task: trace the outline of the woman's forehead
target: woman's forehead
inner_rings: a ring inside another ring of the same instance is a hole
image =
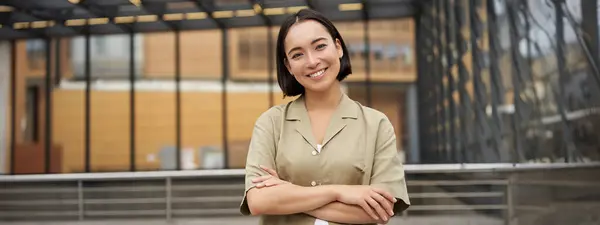
[[[331,36],[327,30],[323,25],[316,21],[312,20],[307,20],[296,23],[290,27],[290,30],[289,30],[285,40],[286,48],[292,48],[291,44],[292,45],[309,45],[315,40],[321,38],[331,39]]]

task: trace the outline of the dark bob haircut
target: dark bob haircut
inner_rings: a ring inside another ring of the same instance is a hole
[[[277,76],[279,85],[285,96],[297,96],[305,93],[305,89],[289,72],[285,64],[286,57],[284,45],[286,37],[290,28],[298,21],[313,20],[323,25],[332,37],[335,43],[335,38],[339,40],[344,54],[340,60],[340,70],[337,76],[337,80],[341,81],[347,77],[352,72],[349,54],[341,35],[331,21],[318,12],[310,9],[303,9],[288,17],[281,26],[277,41],[276,54]]]

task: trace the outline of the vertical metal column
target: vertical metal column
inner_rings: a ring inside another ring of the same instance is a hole
[[[471,143],[471,110],[472,112],[471,100],[466,88],[467,83],[470,79],[469,74],[465,65],[463,58],[467,50],[467,44],[464,37],[463,38],[462,30],[465,26],[464,15],[466,10],[463,9],[465,6],[461,0],[456,0],[454,6],[456,25],[455,33],[456,32],[455,44],[458,54],[457,61],[459,81],[458,82],[458,88],[460,100],[459,116],[460,136],[460,141],[459,157],[458,159],[460,163],[467,162],[468,157],[465,156],[469,153],[469,147]]]
[[[229,168],[228,161],[228,124],[227,115],[228,111],[227,102],[227,82],[229,77],[228,44],[228,31],[226,27],[222,27],[222,69],[223,73],[222,78],[222,123],[223,148],[224,164],[223,164],[225,168]]]
[[[583,35],[584,42],[587,47],[587,53],[592,57],[586,57],[591,69],[590,74],[596,84],[600,87],[600,71],[598,71],[600,63],[600,46],[598,20],[598,12],[597,8],[598,4],[598,0],[580,0],[581,9],[582,17],[581,26],[585,35]]]
[[[85,122],[84,120],[85,128],[85,172],[91,172],[91,162],[90,158],[91,154],[90,155],[91,149],[91,130],[90,125],[91,113],[90,109],[91,105],[91,67],[90,62],[91,58],[90,33],[89,25],[87,25],[85,39]]]
[[[475,131],[474,133],[477,138],[476,151],[469,155],[474,158],[469,159],[474,162],[480,162],[485,161],[489,162],[492,157],[489,153],[488,145],[486,143],[487,137],[489,137],[489,133],[485,112],[485,108],[487,104],[486,93],[486,88],[482,78],[482,70],[484,66],[482,61],[483,55],[480,48],[480,42],[483,41],[483,26],[481,17],[479,13],[481,6],[480,0],[469,0],[470,32],[470,39],[473,83],[474,97]]]
[[[16,111],[16,104],[17,90],[16,92],[17,84],[16,86],[17,80],[16,70],[17,52],[16,54],[17,43],[14,39],[11,42],[11,73],[10,77],[11,87],[10,101],[11,106],[10,121],[10,139],[11,137],[10,144],[10,174],[16,174],[15,167],[16,155],[15,157],[16,143],[16,118],[17,120]]]
[[[425,32],[427,48],[425,51],[429,54],[426,56],[427,66],[424,65],[425,72],[419,74],[419,79],[423,80],[418,89],[423,93],[420,97],[426,97],[427,100],[420,102],[426,110],[427,117],[420,117],[427,128],[426,130],[421,129],[424,134],[422,143],[427,143],[428,146],[423,157],[424,161],[422,162],[433,162],[436,160],[439,147],[439,140],[437,134],[438,123],[437,112],[437,84],[435,79],[437,71],[437,60],[436,51],[437,43],[435,39],[436,37],[436,19],[434,14],[435,10],[435,5],[431,2],[427,2],[422,13],[426,13],[424,23],[421,30]]]
[[[136,171],[135,154],[136,156],[136,135],[135,137],[136,129],[136,119],[135,95],[136,91],[135,90],[135,66],[136,68],[135,59],[135,35],[134,31],[129,33],[130,37],[130,51],[129,74],[129,79],[130,91],[129,95],[130,105],[130,171]]]
[[[44,87],[45,93],[45,121],[46,123],[44,127],[45,136],[44,141],[44,148],[45,152],[44,156],[45,160],[45,173],[50,173],[51,167],[51,160],[52,130],[52,97],[51,99],[53,85],[52,80],[52,39],[48,37],[45,40],[46,53],[45,88]]]
[[[500,43],[497,36],[499,31],[497,24],[497,17],[495,7],[495,1],[490,0],[486,2],[487,10],[489,44],[490,46],[489,57],[490,63],[491,99],[492,123],[491,127],[493,142],[493,147],[496,153],[497,157],[494,161],[498,161],[503,162],[507,161],[508,157],[505,151],[502,147],[503,145],[502,141],[503,131],[503,122],[499,115],[498,108],[503,102],[505,92],[503,86],[499,65]]]
[[[446,51],[445,53],[447,65],[446,70],[444,74],[447,80],[447,96],[446,96],[448,103],[447,118],[449,130],[448,135],[450,147],[450,158],[451,162],[458,163],[459,162],[459,151],[458,138],[456,124],[456,104],[453,96],[456,89],[454,77],[452,70],[456,63],[455,54],[455,33],[454,35],[455,29],[454,23],[455,19],[453,12],[453,1],[446,1],[444,7],[445,35]]]
[[[534,79],[532,66],[533,64],[533,59],[532,55],[533,49],[533,44],[530,33],[531,29],[531,21],[529,9],[529,2],[526,1],[521,3],[521,14],[524,19],[525,30],[524,30],[527,47],[527,59],[524,63],[524,67],[523,71],[527,76],[527,80],[523,83],[530,82],[533,95],[532,102],[522,103],[525,108],[529,103],[532,110],[529,115],[530,118],[522,117],[523,121],[533,122],[533,127],[535,128],[541,125],[541,120],[542,118],[540,98],[536,87],[536,83]],[[528,160],[527,155],[532,155],[537,156],[542,150],[541,148],[543,140],[536,137],[535,140],[529,140],[533,143],[527,145],[522,148],[523,160]],[[523,143],[527,143],[526,141]]]
[[[443,80],[445,69],[447,62],[444,58],[445,54],[444,48],[442,44],[443,32],[443,17],[442,15],[443,1],[438,1],[436,5],[436,12],[435,14],[437,19],[436,24],[437,58],[436,59],[437,63],[437,67],[435,75],[438,88],[437,93],[437,97],[436,112],[438,116],[437,124],[438,128],[437,127],[436,131],[438,135],[439,145],[438,149],[439,155],[438,162],[448,162],[448,145],[446,133],[446,107],[444,106],[445,98],[445,86]]]
[[[428,14],[422,7],[418,14],[414,17],[416,28],[415,36],[417,60],[417,78],[416,85],[413,84],[409,89],[409,94],[413,88],[416,95],[414,106],[417,113],[417,120],[412,122],[417,124],[417,131],[418,138],[411,137],[408,143],[412,143],[413,139],[417,139],[417,145],[420,143],[431,143],[431,139],[429,142],[424,142],[428,137],[427,132],[429,128],[428,118],[429,112],[427,108],[428,97],[424,90],[429,89],[424,86],[427,85],[427,79],[429,75],[426,68],[429,63],[427,57],[430,52],[427,42],[428,42],[428,37],[426,31],[427,27],[426,23]],[[422,149],[419,145],[416,150],[417,151],[412,152],[413,146],[410,147],[411,151],[409,158],[410,158],[409,163],[420,163],[422,154],[427,157],[429,150],[430,152],[429,144],[425,144]],[[422,112],[422,116],[418,116],[418,112]],[[411,117],[410,112],[407,117]]]
[[[54,81],[54,85],[58,86],[60,83],[61,78],[62,80],[61,61],[62,61],[61,54],[61,43],[62,39],[60,38],[56,38],[55,47],[56,51],[55,52],[55,68]]]
[[[371,73],[371,53],[370,55],[371,49],[370,44],[369,25],[369,21],[368,4],[366,0],[362,0],[363,9],[362,7],[363,19],[364,36],[365,56],[364,54],[365,59],[366,91],[366,105],[370,107],[372,106],[372,101],[371,76],[370,71]]]
[[[513,131],[513,153],[511,158],[513,163],[517,163],[523,159],[522,150],[522,142],[521,125],[522,117],[521,113],[522,109],[521,98],[522,80],[523,58],[519,51],[520,36],[519,29],[517,22],[519,9],[519,6],[523,1],[507,0],[506,5],[509,23],[510,39],[512,67],[513,101],[515,108],[515,112],[513,115],[512,125]]]
[[[267,30],[267,54],[268,60],[267,58],[268,79],[269,101],[269,108],[274,106],[275,102],[274,98],[273,81],[274,83],[273,63],[274,59],[273,58],[274,53],[273,46],[273,37],[271,30],[272,30],[272,26],[268,23]]]
[[[572,141],[570,125],[568,120],[566,117],[567,106],[566,99],[564,95],[565,89],[565,85],[569,80],[566,69],[566,61],[564,48],[565,44],[564,35],[564,25],[563,21],[564,17],[564,13],[563,8],[564,0],[553,0],[555,10],[556,36],[556,52],[557,64],[559,75],[558,87],[556,102],[560,114],[562,127],[563,143],[562,147],[564,151],[565,162],[572,162],[574,158],[575,147]]]
[[[176,110],[175,114],[176,122],[175,120],[176,128],[176,170],[181,170],[181,76],[180,43],[180,32],[177,28],[175,31],[175,51],[174,49],[175,55],[175,86],[176,92],[175,106]]]

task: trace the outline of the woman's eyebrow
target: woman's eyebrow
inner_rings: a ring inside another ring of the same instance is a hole
[[[313,44],[317,42],[322,40],[326,40],[326,38],[324,37],[319,37],[317,38],[312,41],[311,40],[311,44]],[[300,47],[295,47],[291,49],[290,50],[287,54],[288,54],[288,55],[295,50],[300,49]]]

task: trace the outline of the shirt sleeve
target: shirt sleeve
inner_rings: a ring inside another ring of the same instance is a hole
[[[243,198],[240,207],[240,212],[244,215],[250,215],[250,212],[247,200],[247,194],[249,190],[255,187],[255,185],[252,181],[252,179],[269,174],[260,168],[261,165],[276,170],[275,157],[275,143],[274,130],[275,128],[273,119],[270,115],[269,111],[260,116],[257,120],[254,127],[249,146],[245,169],[245,189]]]
[[[394,206],[394,212],[399,213],[405,210],[409,207],[410,203],[407,191],[404,168],[397,149],[396,138],[392,124],[385,116],[380,122],[376,142],[376,146],[371,177],[371,186],[377,187],[387,191],[393,195],[398,200]]]

